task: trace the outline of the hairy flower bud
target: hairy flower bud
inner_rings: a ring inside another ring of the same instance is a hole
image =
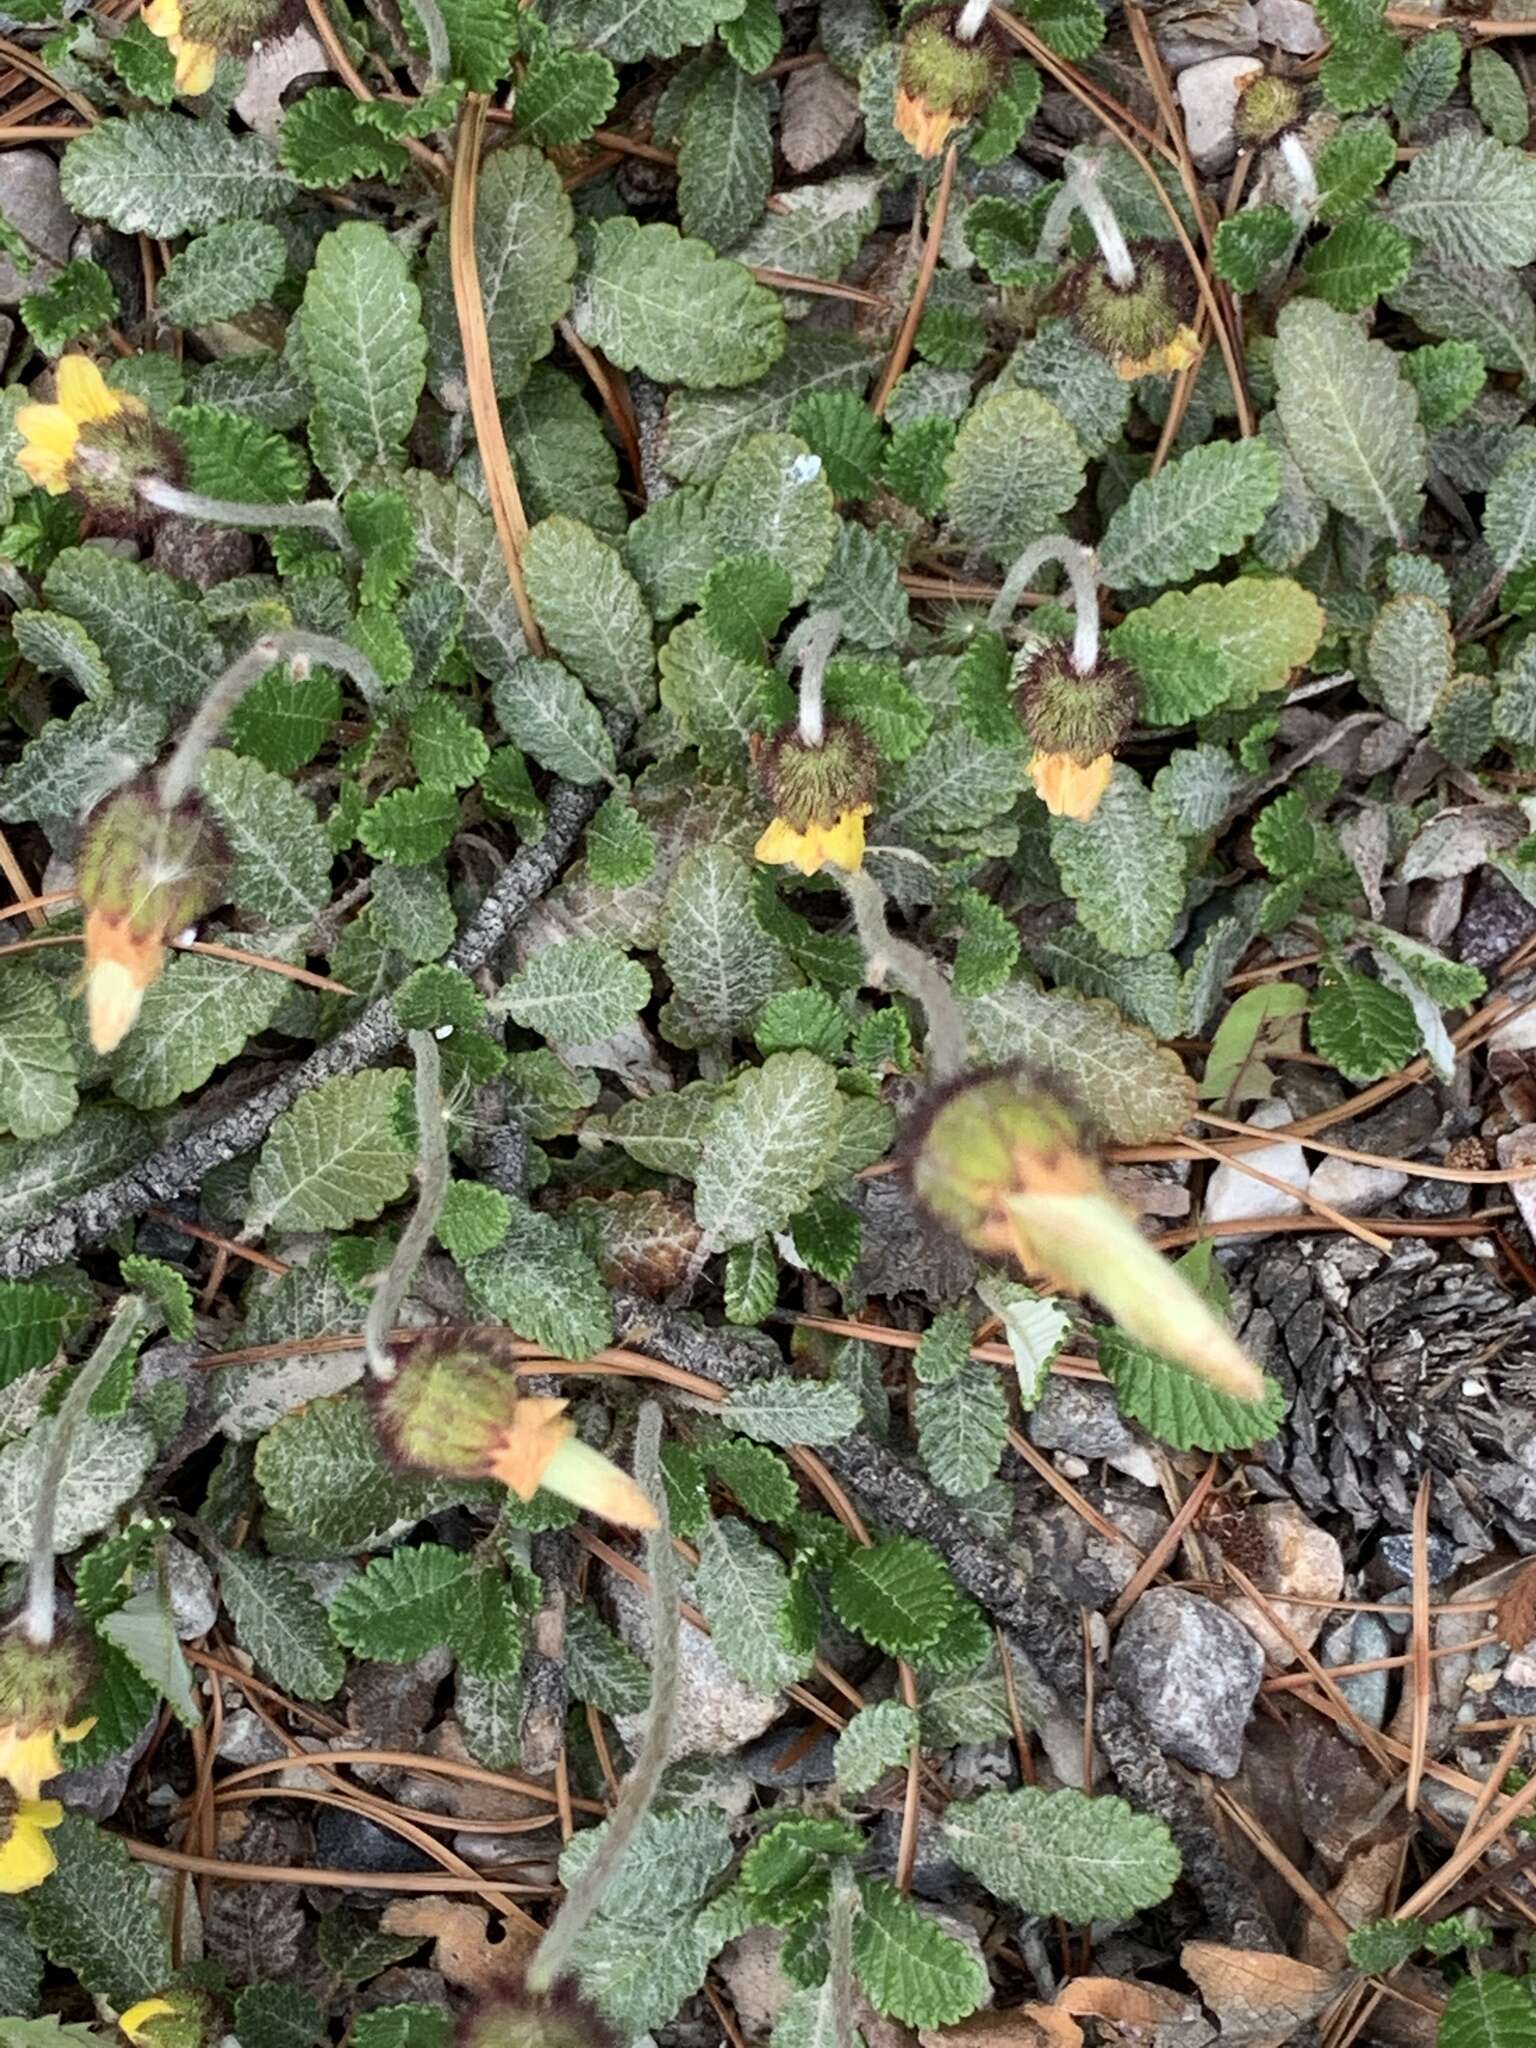
[[[1186,264],[1176,246],[1147,238],[1128,244],[1136,273],[1134,284],[1117,286],[1098,257],[1074,265],[1053,294],[1053,308],[1066,316],[1081,339],[1107,358],[1123,380],[1177,372],[1195,360],[1200,346],[1191,323],[1196,309],[1197,291]]]
[[[89,528],[97,533],[125,537],[147,536],[163,515],[144,500],[137,488],[141,479],[155,476],[175,483],[182,474],[181,444],[133,395],[110,388],[91,359],[77,353],[60,359],[55,374],[57,397],[53,403],[31,403],[19,408],[16,423],[22,439],[17,462],[33,484],[54,496],[72,492],[85,508]]]
[[[541,1998],[525,1992],[511,1991],[468,2010],[457,2027],[456,2048],[616,2048],[616,2037],[597,2012],[580,1997],[567,1980],[563,1980]]]
[[[77,865],[77,885],[86,916],[86,992],[93,1046],[102,1053],[115,1048],[137,1017],[144,993],[164,967],[167,938],[206,915],[223,898],[230,856],[222,832],[202,801],[191,796],[169,810],[162,808],[151,785],[141,782],[108,795],[88,819]]]
[[[960,9],[940,6],[922,11],[910,19],[902,39],[894,115],[896,129],[921,157],[935,157],[955,130],[980,115],[1006,79],[1007,65],[1002,45],[988,24],[972,40],[960,40],[955,33]]]
[[[1274,141],[1301,123],[1304,106],[1302,90],[1295,82],[1259,69],[1239,83],[1235,125],[1238,140],[1249,147],[1260,146]]]
[[[72,1626],[59,1628],[50,1643],[35,1643],[14,1624],[0,1636],[0,1777],[8,1781],[23,1800],[36,1800],[42,1786],[60,1771],[58,1743],[78,1741],[95,1723],[79,1714],[96,1676],[96,1658],[84,1631]]]
[[[297,26],[304,14],[303,0],[148,0],[141,15],[147,28],[164,41],[176,58],[175,81],[177,89],[192,96],[206,92],[212,85],[220,53],[247,58],[262,44],[279,39]]]
[[[757,843],[757,857],[765,862],[794,864],[809,876],[828,863],[853,871],[861,864],[864,840],[864,820],[871,810],[877,782],[877,759],[861,727],[849,720],[830,719],[819,744],[806,741],[794,723],[785,726],[763,751],[758,765],[762,786],[776,816]]]
[[[1068,643],[1052,642],[1035,654],[1025,667],[1016,692],[1016,708],[1035,748],[1029,768],[1037,791],[1052,813],[1085,822],[1092,817],[1113,773],[1113,755],[1133,723],[1137,693],[1136,678],[1127,663],[1103,655],[1086,675],[1075,670]]]

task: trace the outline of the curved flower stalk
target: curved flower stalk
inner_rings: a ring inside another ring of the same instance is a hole
[[[1101,181],[1102,159],[1091,155],[1076,159],[1059,201],[1047,221],[1047,234],[1063,237],[1072,211],[1080,211],[1094,233],[1099,257],[1071,265],[1054,294],[1052,307],[1067,317],[1082,340],[1106,357],[1124,380],[1177,373],[1199,358],[1200,342],[1192,324],[1197,300],[1197,289],[1177,246],[1148,237],[1129,243]]]
[[[1037,793],[1052,815],[1090,821],[1113,775],[1115,750],[1131,727],[1136,699],[1136,680],[1128,664],[1101,653],[1096,560],[1092,551],[1067,535],[1048,535],[1024,550],[1011,567],[987,620],[990,628],[1001,631],[1030,578],[1047,562],[1060,562],[1072,587],[1075,621],[1071,650],[1050,642],[1027,660],[1016,691],[1017,710],[1034,746],[1029,771]]]
[[[156,421],[140,399],[109,387],[97,365],[83,353],[62,356],[55,370],[56,399],[53,403],[33,402],[18,408],[15,425],[23,440],[16,461],[31,483],[52,497],[72,493],[80,499],[95,533],[138,538],[152,530],[159,516],[144,500],[140,488],[148,477],[179,478],[182,454],[178,439]]]
[[[170,478],[158,475],[141,477],[136,488],[141,499],[161,513],[171,514],[213,525],[247,530],[308,529],[322,533],[345,559],[355,565],[360,558],[339,506],[332,500],[315,500],[292,504],[271,504],[221,499],[185,489]]]
[[[962,1014],[947,978],[927,952],[890,932],[883,892],[871,876],[862,871],[841,874],[838,878],[851,908],[871,984],[881,985],[890,978],[922,1005],[926,1021],[925,1068],[930,1083],[943,1084],[962,1071],[968,1057],[968,1043]]]
[[[439,1218],[449,1183],[450,1167],[445,1106],[441,1088],[441,1066],[436,1039],[426,1031],[410,1031],[408,1041],[415,1063],[414,1105],[418,1138],[417,1176],[418,1196],[416,1208],[372,1297],[364,1327],[365,1349],[370,1373],[385,1381],[394,1376],[395,1360],[388,1341],[413,1278]]]
[[[800,671],[798,715],[762,749],[757,763],[760,779],[775,816],[756,842],[755,857],[765,863],[791,865],[807,877],[828,868],[845,874],[860,870],[865,847],[865,821],[872,809],[877,775],[876,755],[862,729],[851,720],[826,717],[824,701],[826,667],[842,634],[841,615],[826,609],[811,615],[792,635],[784,651]]]

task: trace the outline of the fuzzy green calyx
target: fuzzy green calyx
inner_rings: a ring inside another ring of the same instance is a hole
[[[989,24],[971,40],[961,40],[955,33],[960,9],[938,6],[917,14],[909,23],[902,39],[894,120],[899,133],[924,157],[936,155],[953,131],[981,114],[1006,78],[1006,58]]]
[[[380,1440],[388,1455],[401,1466],[469,1479],[490,1477],[497,1447],[512,1426],[519,1399],[514,1355],[491,1336],[468,1337],[451,1330],[432,1331],[399,1347],[395,1377],[370,1383],[374,1417]]]
[[[141,406],[124,403],[111,417],[84,422],[66,468],[68,485],[88,511],[91,532],[122,538],[140,538],[152,533],[165,515],[140,495],[139,481],[155,477],[177,485],[184,471],[180,440]]]
[[[181,34],[232,55],[248,55],[260,44],[278,38],[297,26],[304,15],[302,0],[181,0]]]
[[[567,1979],[560,1981],[547,1996],[512,1993],[468,2011],[458,2025],[455,2048],[615,2048],[615,2035],[597,2013],[572,1989]]]
[[[1190,324],[1198,299],[1193,281],[1177,251],[1166,244],[1144,237],[1128,245],[1136,270],[1135,282],[1123,288],[1115,284],[1098,257],[1074,265],[1054,294],[1054,308],[1069,319],[1080,338],[1109,360],[1124,378],[1177,370],[1193,359],[1197,346]]]
[[[192,795],[168,810],[161,807],[151,786],[141,782],[113,793],[99,805],[87,824],[77,866],[77,887],[86,912],[115,925],[136,941],[158,940],[192,925],[223,900],[230,857],[223,833],[202,800]]]
[[[207,1991],[179,1984],[163,1993],[140,2001],[119,2015],[119,2028],[135,2048],[200,2048],[219,2039],[225,2030],[226,2018],[217,2001]]]
[[[1068,756],[1082,765],[1115,751],[1129,731],[1134,718],[1137,690],[1135,675],[1127,663],[1102,654],[1095,669],[1082,675],[1073,666],[1069,644],[1054,641],[1034,655],[1025,668],[1015,694],[1017,711],[1038,753]]]
[[[1030,1193],[1093,1194],[1103,1187],[1097,1169],[1085,1152],[1078,1118],[1049,1086],[1020,1069],[1011,1067],[974,1074],[937,1098],[924,1114],[909,1151],[908,1173],[914,1199],[945,1227],[976,1250],[1004,1256],[1016,1247],[1006,1205],[1011,1196]]]
[[[1240,85],[1235,124],[1238,141],[1250,147],[1261,146],[1274,141],[1298,125],[1303,113],[1303,94],[1296,82],[1260,70]]]
[[[75,1721],[96,1677],[96,1658],[86,1634],[76,1626],[60,1624],[49,1644],[35,1643],[13,1625],[0,1638],[0,1724],[23,1736],[45,1729],[61,1729]]]
[[[873,804],[879,770],[874,750],[862,729],[851,720],[828,719],[820,745],[807,742],[793,723],[784,727],[763,752],[759,768],[764,791],[775,815],[797,832],[805,832],[813,826],[830,827],[843,813]]]

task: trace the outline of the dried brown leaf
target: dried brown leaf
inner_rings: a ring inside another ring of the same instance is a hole
[[[805,172],[830,159],[850,139],[860,120],[856,91],[830,64],[819,64],[790,73],[784,89],[781,143],[786,160],[794,171]]]
[[[1499,1638],[1510,1650],[1518,1652],[1526,1648],[1536,1636],[1536,1560],[1532,1560],[1519,1572],[1499,1599],[1495,1611],[1495,1630]]]
[[[1097,2018],[1120,2028],[1137,2029],[1187,2021],[1199,2016],[1195,2001],[1165,1987],[1109,1977],[1079,1977],[1064,1984],[1055,2002],[1055,2011]]]
[[[475,1994],[489,1994],[502,1986],[525,1958],[521,1951],[532,1948],[532,1941],[508,1923],[503,1937],[493,1943],[488,1937],[489,1917],[486,1909],[467,1900],[428,1896],[399,1900],[385,1909],[381,1924],[387,1932],[434,1940],[433,1964],[449,1984]]]
[[[1030,2003],[1004,2011],[981,2011],[955,2026],[920,2030],[918,2038],[922,2048],[1082,2048],[1085,2034],[1075,2018],[1061,2007]]]
[[[1320,1969],[1279,1954],[1236,1949],[1210,1942],[1191,1942],[1184,1946],[1180,1958],[1206,2005],[1219,2022],[1223,2042],[1246,2044],[1246,2048],[1275,2048],[1325,2008],[1343,1981],[1340,1972]]]

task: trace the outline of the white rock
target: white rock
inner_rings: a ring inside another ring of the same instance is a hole
[[[268,141],[276,142],[283,111],[282,94],[299,77],[327,73],[331,67],[323,47],[308,25],[300,25],[293,32],[257,49],[246,63],[244,81],[233,108],[250,127]]]
[[[1308,1188],[1310,1194],[1347,1214],[1369,1213],[1400,1195],[1408,1184],[1408,1175],[1394,1169],[1375,1167],[1337,1157],[1324,1158],[1311,1175]]]
[[[1259,1217],[1302,1213],[1305,1205],[1298,1195],[1283,1192],[1245,1173],[1229,1161],[1215,1168],[1207,1188],[1202,1218],[1208,1223],[1229,1222]],[[1288,1141],[1251,1150],[1241,1156],[1264,1172],[1298,1190],[1307,1186],[1310,1172],[1300,1143]],[[1249,1120],[1249,1128],[1261,1130],[1277,1128],[1294,1120],[1286,1103],[1277,1099],[1258,1104]]]
[[[1299,56],[1310,56],[1325,48],[1327,39],[1317,20],[1315,9],[1307,0],[1257,0],[1258,27],[1261,40]]]
[[[692,1756],[729,1756],[767,1731],[785,1710],[782,1693],[768,1696],[753,1691],[734,1675],[719,1653],[712,1639],[685,1621],[680,1631],[680,1686],[669,1761]],[[618,1633],[643,1657],[649,1659],[651,1640],[648,1598],[618,1574],[606,1573]],[[621,1737],[633,1750],[643,1733],[644,1715],[615,1717]]]
[[[1257,51],[1259,38],[1258,12],[1249,0],[1230,1],[1217,12],[1182,10],[1176,6],[1160,11],[1154,35],[1158,50],[1169,71],[1176,74],[1193,65],[1219,55]]]
[[[69,257],[70,245],[79,223],[61,197],[59,171],[55,159],[41,150],[19,149],[0,154],[0,212],[24,239],[35,256],[31,269],[22,274],[8,257],[0,256],[0,306],[16,307],[22,297],[50,284]]]
[[[1185,69],[1177,78],[1177,92],[1184,117],[1187,142],[1197,167],[1206,174],[1226,168],[1235,153],[1235,116],[1241,84],[1264,68],[1254,56],[1234,55],[1210,59]]]
[[[1326,1605],[1296,1605],[1296,1599],[1321,1602],[1337,1600],[1343,1588],[1344,1564],[1340,1546],[1331,1534],[1317,1526],[1292,1501],[1270,1502],[1248,1511],[1244,1522],[1263,1546],[1263,1565],[1247,1574],[1264,1594],[1293,1637],[1310,1649],[1330,1615]],[[1284,1669],[1297,1662],[1296,1653],[1267,1616],[1243,1595],[1224,1596],[1222,1604],[1256,1638],[1271,1665]]]

